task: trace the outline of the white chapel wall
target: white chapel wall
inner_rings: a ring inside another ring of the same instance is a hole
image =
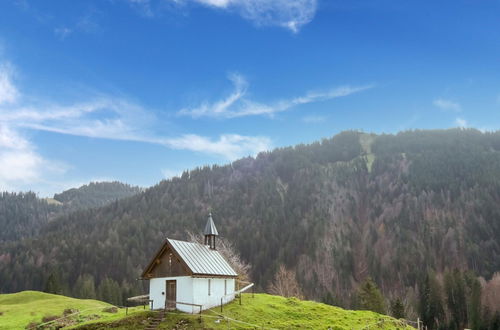
[[[193,299],[195,304],[199,304],[203,305],[203,309],[213,308],[211,307],[219,306],[221,302],[221,297],[223,297],[223,305],[235,299],[234,298],[235,279],[213,278],[193,278]],[[225,294],[225,280],[227,284],[227,290]],[[209,279],[210,281],[210,295],[208,287]]]
[[[183,276],[181,277],[166,277],[156,278],[150,279],[150,299],[153,300],[153,309],[160,309],[165,307],[166,291],[166,280],[176,280],[176,301],[179,301],[189,303],[193,303],[193,291],[192,278],[188,276]],[[191,313],[192,311],[191,306],[177,304],[177,309],[187,312]]]

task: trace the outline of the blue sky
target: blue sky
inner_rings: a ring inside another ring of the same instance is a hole
[[[474,127],[483,130],[497,130],[500,124],[500,1],[447,0],[437,1],[359,0],[176,0],[19,1],[0,1],[0,190],[17,191],[31,190],[45,196],[92,181],[117,180],[147,187],[186,169],[216,163],[221,164],[271,148],[311,142],[350,129],[379,133],[421,128]]]

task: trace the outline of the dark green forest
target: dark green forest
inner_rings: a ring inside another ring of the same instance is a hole
[[[244,261],[252,264],[251,277],[261,291],[267,288],[279,266],[294,270],[305,297],[349,308],[369,308],[370,296],[365,292],[376,292],[375,307],[414,320],[419,316],[430,329],[460,329],[466,326],[476,329],[499,329],[500,322],[500,275],[495,275],[500,269],[500,132],[482,132],[471,129],[403,131],[395,135],[378,135],[349,131],[312,144],[283,148],[239,160],[224,166],[207,166],[184,172],[180,177],[164,181],[134,196],[113,201],[103,207],[85,208],[52,216],[54,206],[41,202],[33,195],[25,194],[34,200],[27,212],[21,202],[0,204],[10,211],[6,225],[12,227],[0,242],[0,292],[13,292],[27,289],[46,290],[81,297],[97,297],[121,305],[127,296],[145,293],[148,284],[137,280],[148,260],[165,238],[187,239],[187,231],[198,232],[203,229],[208,211],[212,212],[220,235],[232,241]],[[64,193],[54,197],[65,204],[76,194]],[[31,215],[30,221],[37,222],[36,231],[22,223]],[[4,198],[18,198],[25,195],[4,194]]]
[[[93,208],[102,206],[114,201],[137,194],[142,191],[140,188],[117,182],[92,182],[77,188],[70,189],[59,194],[55,194],[53,198],[40,199],[35,193],[31,192],[10,193],[6,192],[0,193],[0,242],[11,241],[17,241],[26,238],[30,238],[38,235],[40,229],[52,220],[76,210]]]

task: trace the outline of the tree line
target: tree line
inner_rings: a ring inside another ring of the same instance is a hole
[[[136,280],[151,256],[167,237],[186,240],[189,232],[202,232],[208,209],[212,210],[220,235],[231,241],[245,263],[251,264],[250,276],[260,290],[267,290],[281,266],[293,270],[303,296],[348,308],[359,306],[358,288],[369,276],[386,299],[386,310],[398,296],[402,303],[393,302],[396,310],[403,304],[406,316],[415,320],[420,314],[420,291],[427,274],[445,274],[451,269],[471,271],[478,276],[482,287],[491,281],[500,268],[500,172],[500,135],[468,129],[430,131],[410,131],[392,135],[376,135],[349,131],[313,144],[278,149],[223,165],[205,166],[185,172],[179,177],[163,181],[137,195],[114,201],[100,208],[85,208],[59,216],[43,224],[34,236],[27,235],[17,240],[0,243],[0,290],[4,292],[44,288],[50,274],[56,271],[62,288],[72,294],[79,277],[87,274],[93,276],[96,295],[105,278],[116,282],[121,289],[122,300],[132,289],[145,294],[145,284]],[[445,307],[446,325],[451,312]],[[444,289],[444,276],[440,283]]]

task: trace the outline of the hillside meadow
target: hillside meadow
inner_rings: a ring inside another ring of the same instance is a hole
[[[114,307],[109,304],[101,301],[89,299],[80,299],[72,298],[60,295],[51,294],[35,291],[22,291],[22,292],[10,294],[0,294],[0,330],[26,329],[26,326],[44,323],[43,319],[55,319],[63,317],[66,311],[67,315],[72,314],[62,320],[57,324],[69,326],[88,321],[98,319],[114,320],[125,317],[125,309],[117,309],[115,313],[104,311]],[[142,307],[129,309],[130,314],[143,311]]]
[[[197,314],[193,315],[179,312],[168,313],[165,320],[159,325],[159,329],[225,329],[229,327],[235,329],[252,329],[256,328],[273,329],[288,329],[292,328],[303,329],[366,329],[370,328],[383,329],[403,329],[409,327],[403,322],[387,316],[368,311],[353,311],[311,301],[304,301],[294,298],[287,298],[265,294],[242,294],[242,303],[237,299],[223,307],[223,312],[218,308],[204,311],[202,315]],[[129,314],[125,316],[125,309],[118,309],[116,313],[105,312],[113,305],[96,300],[78,299],[32,291],[25,291],[20,293],[0,295],[0,329],[23,329],[30,325],[41,324],[43,317],[57,316],[62,317],[65,310],[71,309],[75,314],[51,324],[46,324],[47,328],[58,326],[65,328],[84,330],[107,329],[135,329],[144,327],[154,317],[155,313],[139,307],[129,309]]]

